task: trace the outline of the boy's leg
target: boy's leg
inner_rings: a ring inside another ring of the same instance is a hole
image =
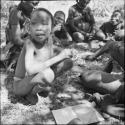
[[[60,62],[56,64],[51,67],[55,74],[55,77],[57,77],[61,75],[72,68],[73,67],[73,63],[71,59],[65,59],[65,60]]]
[[[105,34],[101,31],[99,30],[100,31],[96,32],[94,38],[95,36],[95,39],[99,40],[104,41],[106,38]]]
[[[74,33],[73,34],[73,38],[75,41],[76,42],[83,42],[85,39],[84,35],[80,34],[82,33],[76,32]]]
[[[120,80],[118,80],[112,75],[108,73],[102,72],[103,71],[90,70],[92,71],[87,71],[81,74],[80,78],[82,83],[84,86],[97,92],[99,92],[103,94],[111,94],[115,93],[121,84]]]
[[[111,73],[113,69],[113,60],[110,59],[108,63],[106,65],[103,70],[104,72]]]
[[[47,89],[51,89],[47,86],[49,86],[48,84],[52,82],[54,79],[54,72],[50,69],[48,69],[34,76],[28,76],[21,80],[15,81],[13,85],[13,89],[14,89],[13,91],[15,95],[22,96],[23,96],[32,104],[36,104],[38,101],[37,93],[39,93],[43,91],[50,91]]]
[[[35,94],[37,93],[36,91],[34,92],[33,89],[35,86],[39,84],[41,86],[41,90],[43,89],[42,86],[44,87],[47,86],[47,82],[48,84],[51,83],[53,81],[55,76],[54,77],[54,72],[50,69],[48,69],[44,71],[32,76],[27,76],[23,79],[19,80],[15,80],[14,84],[13,85],[14,92],[15,94],[20,96],[24,96],[32,92],[30,91],[33,91],[32,93]],[[40,91],[39,89],[38,93],[39,91]]]

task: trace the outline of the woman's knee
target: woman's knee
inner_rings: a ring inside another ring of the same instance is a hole
[[[82,33],[76,32],[74,33],[73,34],[73,39],[77,42],[83,42],[85,39],[84,35],[80,34]]]

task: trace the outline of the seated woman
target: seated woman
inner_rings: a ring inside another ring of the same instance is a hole
[[[66,24],[67,22],[67,27],[69,32],[73,38],[74,41],[77,42],[87,42],[87,40],[91,38],[96,32],[97,29],[95,25],[95,21],[94,17],[90,8],[86,6],[89,4],[90,0],[76,0],[77,3],[71,7],[70,7],[68,15],[68,18]]]
[[[38,100],[37,93],[39,94],[43,91],[47,91],[49,92],[53,81],[55,77],[59,74],[64,72],[72,67],[72,61],[68,58],[72,55],[71,50],[67,49],[64,50],[59,53],[59,49],[55,46],[53,44],[52,37],[51,39],[51,34],[53,26],[54,23],[52,14],[47,10],[43,8],[38,8],[33,11],[30,18],[31,20],[29,26],[29,30],[30,36],[25,39],[25,43],[22,51],[18,61],[15,73],[13,88],[13,92],[17,95],[26,97],[28,101],[32,104],[36,104]]]
[[[54,15],[54,29],[53,27],[54,36],[57,38],[54,39],[57,44],[61,44],[59,45],[63,47],[70,45],[72,41],[72,39],[67,30],[65,24],[65,13],[62,11],[56,11]]]

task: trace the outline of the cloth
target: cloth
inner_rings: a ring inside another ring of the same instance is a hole
[[[62,109],[54,110],[52,112],[57,124],[67,124],[71,121],[76,118],[79,118],[82,122],[84,124],[89,124],[105,120],[103,118],[96,109],[94,109],[88,101],[84,101],[83,104],[72,106],[67,107]]]

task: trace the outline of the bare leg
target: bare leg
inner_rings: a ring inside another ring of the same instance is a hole
[[[87,71],[80,76],[82,84],[86,87],[93,90],[97,92],[99,92],[103,94],[112,94],[116,92],[121,84],[120,80],[118,80],[111,75],[111,74],[100,71],[93,70],[91,71]]]
[[[112,61],[114,60],[109,60],[109,61],[106,65],[103,71],[109,73],[111,73],[113,69],[113,62]]]
[[[54,79],[54,74],[52,70],[50,69],[46,69],[48,70],[43,70],[45,71],[41,72],[34,76],[35,75],[31,76],[26,76],[24,79],[20,80],[14,82],[14,87],[13,85],[14,89],[14,92],[15,94],[20,96],[24,96],[28,94],[32,91],[33,87],[39,84],[41,85],[39,86],[44,86],[46,83],[45,82],[51,83]],[[32,92],[35,94],[38,92]]]
[[[65,59],[65,60],[56,64],[52,66],[52,68],[55,74],[55,77],[57,77],[61,75],[72,68],[73,67],[73,63],[72,60],[68,59]]]
[[[84,36],[80,33],[79,32],[75,32],[74,34],[73,32],[73,37],[76,43],[77,42],[83,42],[85,40]]]
[[[98,31],[95,35],[95,39],[97,39],[103,41],[107,38],[106,37],[105,35],[102,31]]]

